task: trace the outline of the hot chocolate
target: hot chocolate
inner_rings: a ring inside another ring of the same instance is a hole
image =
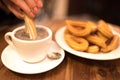
[[[30,39],[29,35],[26,33],[24,29],[20,29],[22,30],[18,30],[15,34],[15,38],[16,37],[22,40],[33,40],[31,39]],[[37,40],[43,39],[44,38],[48,36],[48,32],[43,28],[35,28],[37,29],[37,33],[38,35],[36,39]]]

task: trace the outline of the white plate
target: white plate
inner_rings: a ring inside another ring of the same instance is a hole
[[[17,53],[14,49],[9,46],[6,47],[3,51],[1,57],[3,64],[9,69],[15,72],[21,73],[24,74],[33,74],[42,73],[50,70],[54,68],[60,64],[63,60],[65,55],[64,50],[59,47],[56,43],[52,41],[51,44],[51,46],[50,44],[48,49],[47,49],[49,53],[51,52],[55,52],[59,51],[60,55],[61,53],[61,57],[60,59],[52,60],[51,60],[47,58],[41,62],[32,64],[28,63],[27,63],[22,60],[21,59],[16,53]]]
[[[100,60],[110,60],[120,58],[120,45],[119,43],[119,47],[113,51],[112,51],[108,53],[101,53],[95,54],[83,52],[77,51],[68,46],[64,39],[64,35],[65,27],[63,27],[57,31],[55,37],[56,41],[61,47],[62,48],[68,52],[79,57],[88,58],[86,59]],[[120,34],[114,31],[114,33],[119,35],[120,37]]]

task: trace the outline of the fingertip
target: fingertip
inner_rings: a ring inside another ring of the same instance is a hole
[[[37,14],[38,12],[38,8],[36,7],[34,7],[34,14]]]
[[[38,0],[37,2],[37,6],[40,8],[43,7],[43,4],[41,0]]]
[[[35,16],[32,11],[31,13],[30,11],[29,16],[32,18],[36,17]]]

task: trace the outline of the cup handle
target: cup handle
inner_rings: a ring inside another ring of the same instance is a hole
[[[6,36],[4,37],[6,41],[10,46],[14,47],[14,45],[12,39],[12,32],[8,32],[4,35]]]

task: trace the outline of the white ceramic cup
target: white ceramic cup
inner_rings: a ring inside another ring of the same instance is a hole
[[[23,60],[26,62],[33,63],[42,61],[46,57],[47,53],[46,54],[48,44],[52,41],[52,33],[51,29],[50,29],[47,27],[40,25],[36,25],[36,27],[40,27],[41,29],[41,27],[45,29],[48,33],[48,36],[42,39],[38,40],[34,40],[30,41],[26,40],[22,40],[15,37],[15,33],[19,30],[25,28],[25,26],[19,27],[15,29],[11,32],[7,32],[5,35],[5,39],[8,44],[16,50],[18,54],[22,59]],[[13,58],[14,60],[14,55]]]

